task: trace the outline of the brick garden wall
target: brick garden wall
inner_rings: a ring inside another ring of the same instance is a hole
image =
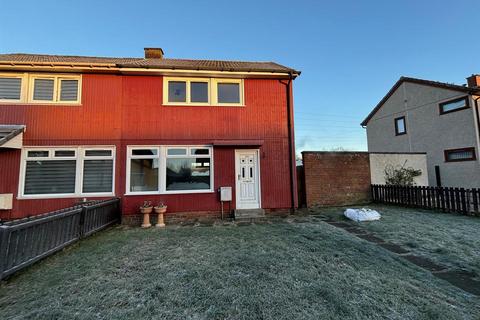
[[[310,152],[304,151],[302,154],[304,170],[305,174],[304,179],[306,207],[319,206],[334,206],[360,204],[369,202],[371,197],[370,192],[370,173],[369,154],[366,152]]]

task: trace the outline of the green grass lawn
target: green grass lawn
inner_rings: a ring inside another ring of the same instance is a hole
[[[398,244],[415,254],[426,257],[437,263],[456,270],[464,270],[475,273],[478,278],[480,274],[480,218],[422,210],[391,206],[375,206],[369,207],[379,211],[383,217],[379,221],[365,222],[357,224],[387,241]],[[343,216],[344,208],[327,208],[313,210],[314,214],[319,213],[329,216],[337,220],[347,220]]]
[[[258,319],[480,319],[480,299],[461,290],[385,250],[310,216],[306,217],[279,219],[272,223],[241,226],[171,227],[163,230],[116,227],[89,238],[31,267],[0,284],[0,319]]]

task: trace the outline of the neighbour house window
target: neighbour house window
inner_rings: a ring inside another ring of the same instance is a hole
[[[396,135],[402,135],[407,133],[406,126],[405,117],[403,116],[398,118],[397,118],[393,121],[395,121],[395,131]]]
[[[243,105],[243,79],[227,79],[205,78],[164,78],[164,79],[164,105],[187,105],[210,106],[239,106]]]
[[[20,101],[22,97],[22,85],[23,75],[0,75],[0,101],[11,102],[9,101],[15,102]]]
[[[471,147],[468,148],[452,149],[444,151],[445,159],[446,162],[450,162],[469,161],[476,160],[475,148]]]
[[[6,74],[0,74],[0,102],[19,103],[77,104],[80,104],[81,90],[81,75],[75,75],[37,74],[20,73]]]
[[[439,104],[440,114],[444,114],[458,111],[463,110],[469,108],[469,101],[468,97],[463,97],[461,98],[460,98],[444,102]]]
[[[213,191],[212,155],[212,151],[211,147],[198,146],[171,146],[167,147],[161,146],[151,146],[145,147],[129,147],[128,152],[127,173],[127,189],[129,194],[153,194],[172,193],[209,192]]]
[[[113,151],[106,149],[84,149],[83,166],[83,182],[82,193],[97,193],[112,192],[113,188],[114,165],[113,162]]]
[[[30,80],[31,92],[29,102],[63,103],[80,103],[80,76],[67,76],[59,75],[61,76],[53,75],[44,76],[36,75],[31,75]]]
[[[113,195],[114,148],[89,148],[79,147],[77,148],[45,148],[25,149],[24,153],[23,168],[20,191],[19,194],[24,197],[59,196],[104,195]]]

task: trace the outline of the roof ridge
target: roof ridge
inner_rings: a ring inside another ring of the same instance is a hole
[[[445,89],[449,89],[453,90],[462,91],[468,94],[480,92],[480,88],[470,87],[463,85],[452,84],[444,82],[437,81],[411,77],[401,76],[386,94],[361,123],[361,126],[366,126],[371,119],[376,113],[398,88],[403,82],[409,82],[424,85],[438,87]]]
[[[465,84],[458,84],[440,81],[413,77],[403,76],[402,77],[401,75],[400,80],[405,81],[421,81],[426,83],[439,84],[449,86],[453,86],[463,88],[467,88],[467,85]]]
[[[155,58],[133,57],[123,57],[103,56],[81,55],[46,54],[40,53],[30,53],[16,52],[14,53],[0,53],[0,56],[11,55],[16,55],[33,56],[31,57],[37,56],[58,57],[81,58],[119,59],[119,60],[123,59],[146,60],[159,60],[182,61],[190,61],[194,62],[199,61],[211,61],[222,62],[245,63],[245,62],[252,63],[271,63],[280,66],[285,67],[278,63],[271,61],[262,61],[240,60],[218,59],[203,59],[181,58]]]
[[[116,57],[100,56],[80,55],[67,55],[51,54],[23,53],[19,52],[17,53],[0,53],[0,56],[11,55],[17,55],[34,56],[38,56],[57,57],[61,57],[82,58],[91,58],[110,59],[136,59],[141,60],[145,58],[137,57]]]

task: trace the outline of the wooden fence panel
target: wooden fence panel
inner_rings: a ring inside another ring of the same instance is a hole
[[[28,266],[58,251],[72,243],[97,231],[119,221],[119,199],[112,199],[93,202],[29,218],[7,222],[0,225],[0,279],[12,274],[19,270]]]
[[[393,204],[447,212],[453,212],[471,215],[480,215],[480,189],[451,188],[445,187],[404,186],[384,185],[371,185],[373,201],[379,203]]]

